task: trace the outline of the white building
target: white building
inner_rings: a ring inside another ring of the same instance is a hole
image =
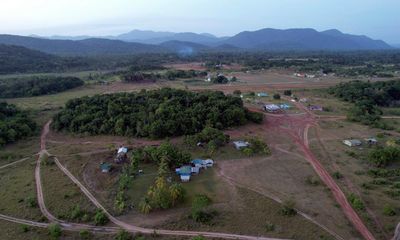
[[[352,139],[350,140],[343,140],[343,143],[348,146],[351,147],[359,146],[363,143],[359,140],[357,139]]]
[[[251,145],[247,142],[243,141],[234,141],[233,143],[235,147],[237,150],[241,150],[241,149],[249,147]]]

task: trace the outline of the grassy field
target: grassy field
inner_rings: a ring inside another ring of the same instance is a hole
[[[31,159],[0,170],[0,200],[1,204],[0,209],[0,213],[16,217],[38,221],[43,221],[44,219],[37,205],[34,176],[35,158],[31,158]]]
[[[360,147],[350,148],[340,142],[344,139],[349,139],[353,138],[362,140],[369,137],[377,137],[380,145],[385,145],[388,140],[396,138],[387,134],[383,134],[383,131],[340,120],[339,122],[323,122],[321,125],[321,130],[320,134],[323,146],[316,140],[316,134],[315,130],[310,132],[311,144],[311,148],[327,169],[333,174],[338,172],[344,177],[336,180],[348,196],[352,193],[360,197],[366,206],[371,212],[364,210],[358,211],[371,230],[377,235],[378,239],[387,239],[387,236],[391,236],[398,221],[398,215],[390,216],[384,214],[384,206],[399,206],[399,198],[388,195],[387,191],[394,190],[389,181],[381,181],[366,174],[371,167],[367,162],[366,157],[370,148],[366,144]],[[376,224],[373,218],[376,218],[380,224]],[[397,214],[400,214],[400,209],[397,209]],[[399,180],[391,179],[395,182]]]
[[[43,187],[45,202],[48,209],[54,216],[60,219],[76,222],[87,222],[91,224],[96,208],[86,197],[74,183],[66,176],[63,173],[54,163],[50,163],[53,159],[49,158],[49,165],[44,164],[42,167],[41,172]]]

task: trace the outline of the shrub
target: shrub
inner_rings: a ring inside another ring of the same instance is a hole
[[[62,234],[62,230],[59,224],[53,223],[51,223],[48,227],[49,234],[52,239],[58,239],[60,238]]]
[[[365,210],[365,206],[361,199],[357,196],[355,194],[351,193],[348,197],[349,202],[350,202],[354,209],[355,208],[357,210],[363,211]]]
[[[280,210],[280,214],[284,216],[294,216],[298,213],[297,212],[295,209],[295,202],[292,200],[287,200],[282,203],[282,206]]]
[[[196,236],[191,239],[192,240],[207,240],[202,236]]]
[[[30,226],[24,224],[20,226],[22,227],[21,228],[22,232],[24,232],[25,233],[30,231]]]
[[[265,230],[268,232],[271,232],[275,230],[275,225],[269,222],[267,222],[265,226]]]
[[[192,202],[192,205],[191,216],[196,222],[207,223],[211,221],[215,214],[205,211],[206,207],[210,205],[211,203],[211,199],[207,196],[203,194],[200,194],[195,196]]]
[[[316,186],[319,185],[320,181],[319,183],[319,180],[312,176],[307,176],[305,182],[310,185]]]
[[[393,207],[389,205],[385,205],[383,209],[383,211],[384,215],[389,216],[394,216],[396,215],[396,211]]]
[[[28,207],[34,208],[37,207],[37,202],[36,197],[32,196],[29,196],[29,198],[28,196],[26,200]]]
[[[133,238],[131,234],[124,230],[120,230],[117,234],[115,238],[113,239],[118,240],[132,240]]]
[[[368,157],[369,162],[375,166],[381,168],[385,167],[391,163],[398,161],[400,161],[400,148],[391,146],[386,146],[388,147],[381,147],[375,148],[369,152]]]
[[[108,217],[106,215],[102,210],[98,209],[95,214],[94,219],[95,225],[104,225],[108,223],[109,221]]]
[[[277,93],[273,95],[273,99],[277,100],[281,99],[281,97],[279,93]]]
[[[343,175],[339,172],[337,171],[332,174],[332,175],[334,178],[339,180],[339,179],[343,178]]]
[[[292,95],[292,91],[290,90],[284,90],[284,95],[287,96],[291,96]]]
[[[87,230],[81,230],[79,233],[80,238],[84,240],[86,240],[90,239],[91,235],[89,231]]]

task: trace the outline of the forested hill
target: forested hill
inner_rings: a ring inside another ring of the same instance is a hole
[[[144,91],[137,93],[122,93],[79,98],[68,101],[64,109],[54,117],[52,127],[57,130],[65,130],[78,133],[95,135],[99,134],[159,138],[174,136],[188,135],[200,132],[207,126],[222,129],[243,125],[250,121],[260,123],[263,119],[263,115],[259,113],[253,113],[244,108],[242,100],[237,97],[227,96],[220,92],[205,92],[195,93],[187,91],[165,88],[160,90]]]
[[[58,62],[61,60],[57,57],[34,50],[28,49],[24,47],[8,45],[0,44],[0,74],[20,73],[33,72],[41,72],[56,71],[60,68]]]
[[[159,46],[137,43],[130,43],[117,40],[99,39],[94,38],[76,41],[68,40],[54,40],[21,36],[13,35],[0,35],[0,44],[14,45],[21,46],[51,54],[70,56],[104,55],[123,55],[160,52],[166,52],[163,48]]]

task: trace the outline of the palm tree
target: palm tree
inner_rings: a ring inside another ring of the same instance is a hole
[[[145,214],[151,213],[150,212],[152,209],[152,207],[148,198],[147,197],[145,198],[140,202],[139,207],[140,211]]]

